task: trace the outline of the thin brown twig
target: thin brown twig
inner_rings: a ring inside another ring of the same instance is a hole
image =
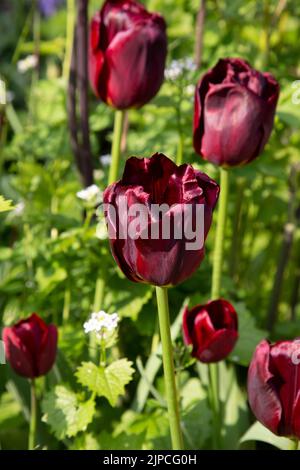
[[[204,27],[206,12],[206,0],[200,0],[199,10],[198,10],[196,22],[196,30],[195,51],[195,55],[194,60],[197,67],[197,68],[201,68],[203,49],[203,45]]]
[[[77,92],[76,94],[77,84],[77,39],[76,28],[75,30],[72,52],[71,64],[69,76],[67,98],[68,120],[69,124],[70,136],[70,143],[72,151],[73,152],[78,170],[83,181],[83,171],[81,162],[79,145],[78,138],[78,130],[77,119],[76,102]]]
[[[88,0],[78,0],[77,33],[77,83],[79,95],[80,119],[82,138],[80,151],[81,155],[81,162],[83,173],[83,177],[85,186],[90,186],[93,182],[93,167],[90,140],[88,97],[88,16],[87,12],[88,8]]]

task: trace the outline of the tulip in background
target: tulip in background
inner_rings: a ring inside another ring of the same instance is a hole
[[[250,406],[254,414],[259,421],[271,431],[277,435],[289,437],[296,440],[296,445],[300,437],[300,365],[299,361],[300,353],[300,339],[295,340],[281,341],[270,345],[268,341],[264,340],[256,347],[248,372],[248,394]]]
[[[220,361],[226,358],[232,351],[238,338],[238,319],[237,314],[233,306],[227,301],[223,299],[219,299],[203,305],[197,305],[190,310],[186,306],[183,316],[183,332],[184,340],[187,345],[192,345],[192,355],[200,361],[206,363],[210,363]]]
[[[194,120],[194,150],[205,159],[215,164],[227,167],[236,166],[248,163],[257,157],[263,150],[272,130],[275,112],[279,94],[279,85],[272,75],[268,73],[262,73],[254,69],[245,60],[233,58],[219,60],[217,64],[201,78],[196,88],[195,97]]]
[[[211,297],[212,301],[220,298],[221,292],[221,283],[225,234],[229,188],[229,173],[228,168],[248,163],[257,157],[262,151],[271,133],[279,94],[279,85],[270,73],[261,73],[250,66],[245,60],[235,58],[219,59],[217,64],[203,76],[197,85],[195,93],[193,142],[195,151],[208,161],[220,166],[220,196],[213,262]],[[219,375],[218,364],[210,364],[210,383],[216,403],[215,409],[220,409],[219,403]],[[216,436],[216,440],[220,440],[220,436]]]
[[[32,379],[47,374],[52,367],[55,361],[57,348],[57,328],[53,325],[47,325],[39,316],[34,313],[29,318],[22,320],[13,326],[3,328],[3,340],[5,344],[6,357],[14,371],[21,376]]]
[[[186,205],[204,205],[204,238],[206,238],[212,221],[212,214],[218,198],[219,188],[216,182],[203,173],[186,164],[178,166],[163,154],[156,154],[149,158],[140,158],[133,157],[127,160],[123,176],[120,181],[109,186],[104,193],[104,202],[113,206],[116,209],[118,232],[125,231],[124,225],[124,212],[120,205],[121,198],[127,197],[128,211],[133,204],[143,204],[146,209],[152,204],[167,204],[170,208],[165,216],[172,220],[173,215],[179,213],[183,215]],[[158,286],[176,285],[190,277],[199,266],[204,256],[204,247],[194,250],[187,250],[187,238],[175,239],[171,229],[171,239],[163,239],[160,232],[160,239],[143,239],[143,234],[135,239],[120,239],[118,233],[116,237],[110,239],[111,250],[116,261],[123,272],[131,281],[149,283]],[[151,224],[159,223],[151,218],[149,208],[147,233],[151,234]],[[192,212],[189,220],[184,223],[190,226],[196,225]],[[109,231],[114,228],[114,221],[110,219],[108,213],[107,220]]]
[[[99,12],[92,19],[90,31],[90,54],[89,61],[91,85],[96,95],[106,103],[120,110],[131,108],[139,108],[152,99],[158,91],[163,81],[167,49],[166,26],[163,17],[156,13],[148,13],[144,6],[133,0],[107,0]]]
[[[47,325],[37,314],[33,313],[29,318],[20,321],[11,327],[5,327],[2,334],[5,347],[6,357],[14,371],[18,374],[29,379],[31,383],[31,412],[29,436],[29,449],[34,449],[35,445],[36,426],[37,416],[37,403],[35,385],[35,378],[39,377],[48,373],[53,366],[56,358],[58,333],[55,325]]]

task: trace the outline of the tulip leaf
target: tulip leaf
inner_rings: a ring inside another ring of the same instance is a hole
[[[4,197],[0,195],[0,213],[3,212],[10,211],[14,209],[14,207],[11,200],[5,200]]]
[[[254,350],[258,343],[263,339],[267,337],[268,333],[264,330],[258,328],[255,324],[255,320],[253,316],[246,310],[244,304],[240,303],[241,304],[234,304],[237,314],[238,312],[239,328],[239,338],[235,348],[229,358],[231,360],[234,362],[244,366],[248,366],[251,360]]]
[[[47,393],[42,403],[42,409],[44,414],[42,420],[50,426],[51,430],[57,439],[61,439],[74,436],[81,431],[85,431],[88,425],[92,421],[95,410],[95,403],[93,399],[86,401],[81,401],[78,395],[66,387],[58,384],[51,392]]]
[[[99,367],[91,362],[83,362],[77,370],[76,375],[78,380],[82,385],[87,387],[90,391],[95,393],[99,396],[105,396],[111,405],[111,406],[115,406],[119,395],[124,395],[125,391],[125,386],[131,381],[134,370],[132,367],[132,363],[125,358],[123,358],[112,363],[105,368],[101,366]]]
[[[258,421],[254,423],[242,437],[239,442],[242,443],[249,441],[259,441],[267,443],[277,448],[282,450],[286,450],[290,448],[291,444],[290,440],[286,438],[277,436],[269,430]]]

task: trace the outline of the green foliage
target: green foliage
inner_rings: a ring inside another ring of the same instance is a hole
[[[44,414],[42,420],[49,425],[56,438],[60,440],[66,437],[73,437],[81,431],[85,431],[89,423],[92,421],[95,410],[95,403],[93,399],[84,402],[79,396],[65,386],[59,385],[45,395],[42,405],[43,412]]]
[[[37,379],[39,399],[44,396],[42,408],[45,423],[38,432],[40,444],[50,449],[167,449],[171,446],[164,397],[162,357],[153,287],[128,282],[115,265],[107,241],[96,238],[96,216],[87,225],[84,204],[75,196],[82,186],[70,144],[67,110],[67,82],[61,76],[65,48],[66,10],[63,5],[51,18],[41,18],[39,69],[20,73],[16,62],[36,52],[28,3],[17,0],[1,2],[0,29],[0,74],[8,89],[7,106],[0,109],[0,325],[11,325],[36,310],[47,322],[57,324],[59,329],[59,349],[56,364],[46,378]],[[185,71],[177,81],[166,80],[155,98],[141,109],[128,111],[129,131],[121,164],[131,155],[149,156],[158,150],[175,159],[181,130],[184,142],[184,160],[218,181],[219,170],[196,155],[192,145],[193,87],[203,73],[216,63],[221,56],[241,56],[258,68],[273,73],[280,83],[281,91],[272,135],[262,155],[248,166],[231,170],[229,202],[221,294],[233,303],[239,316],[239,341],[226,364],[220,364],[221,398],[224,418],[222,430],[223,448],[255,448],[257,441],[283,449],[289,442],[270,433],[257,422],[246,431],[253,419],[247,405],[246,388],[247,369],[256,345],[267,336],[271,341],[300,335],[299,277],[300,243],[299,218],[300,180],[291,191],[290,175],[300,158],[300,106],[294,100],[299,78],[299,53],[300,3],[289,1],[278,15],[278,1],[207,0],[201,70]],[[212,448],[212,418],[207,395],[207,367],[191,359],[189,350],[182,347],[182,305],[190,298],[189,306],[208,301],[210,297],[211,270],[216,221],[215,216],[206,244],[206,256],[199,270],[186,282],[170,290],[170,308],[177,372],[180,372],[182,421],[186,448]],[[8,367],[0,367],[0,446],[4,449],[25,449],[27,441],[30,395],[27,381],[15,375]],[[150,10],[161,12],[167,20],[169,44],[168,61],[195,57],[195,22],[199,3],[191,0],[148,0],[144,2]],[[89,93],[89,118],[95,182],[103,191],[107,185],[108,167],[99,163],[99,156],[111,153],[113,110]],[[83,330],[83,324],[95,308],[120,315],[119,342],[108,353],[108,365],[99,367],[93,362],[99,351]],[[283,239],[283,230],[290,216],[292,193],[295,197],[294,240],[289,254],[281,288],[277,322],[271,335],[265,331],[266,318]],[[95,288],[97,279],[104,279],[106,287],[97,298]],[[99,0],[89,0],[90,14],[99,9]],[[134,374],[133,365],[137,357],[138,373]]]
[[[92,392],[99,396],[104,396],[110,402],[111,406],[115,406],[120,395],[124,395],[125,391],[125,386],[131,381],[134,370],[132,367],[132,363],[126,359],[120,359],[120,360],[112,362],[109,366],[105,367],[100,366],[98,367],[91,362],[85,362],[81,364],[76,373],[77,378],[80,384],[87,387]]]
[[[0,213],[2,212],[6,212],[11,210],[15,207],[12,205],[12,201],[8,200],[5,200],[3,196],[0,195]]]

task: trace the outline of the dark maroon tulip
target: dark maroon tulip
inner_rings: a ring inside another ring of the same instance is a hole
[[[274,433],[281,436],[300,438],[300,339],[295,340],[281,341],[271,345],[268,341],[264,340],[260,342],[255,351],[249,368],[248,377],[248,392],[249,402],[252,410],[257,419],[265,426]]]
[[[58,335],[56,326],[52,325],[48,325],[37,315],[34,313],[28,318],[20,321],[12,327],[5,327],[3,330],[3,339],[5,346],[6,357],[17,374],[29,378],[35,378],[46,374],[52,367],[55,361],[57,348],[57,339]]]
[[[215,164],[230,167],[249,163],[261,153],[272,131],[276,106],[279,94],[279,85],[270,73],[261,73],[253,68],[245,61],[241,59],[229,58],[219,60],[215,67],[208,71],[197,84],[195,95],[194,122],[194,150],[205,159]]]
[[[228,301],[221,299],[211,301],[204,305],[198,305],[190,310],[186,307],[183,316],[183,333],[185,344],[193,346],[192,355],[202,362],[207,363],[218,362],[227,357],[233,349],[238,338],[238,320],[236,311]]]
[[[104,193],[104,202],[111,205],[116,210],[116,223],[105,209],[109,232],[117,228],[115,236],[109,234],[111,247],[114,258],[125,275],[132,281],[149,283],[160,286],[175,285],[190,277],[200,264],[204,256],[204,246],[193,249],[187,248],[187,239],[192,240],[183,229],[179,238],[176,233],[178,217],[185,220],[185,227],[193,227],[196,234],[203,229],[203,243],[207,235],[211,224],[213,210],[218,199],[219,189],[218,184],[202,172],[194,170],[192,166],[185,164],[178,167],[175,163],[162,154],[156,154],[149,158],[140,158],[133,157],[127,160],[124,173],[122,179],[108,187]],[[127,221],[131,222],[130,213],[134,204],[141,204],[144,211],[146,221],[145,226],[137,235],[135,240],[132,236],[123,237],[123,233],[128,232],[126,227]],[[162,217],[154,217],[152,212],[153,204],[159,205],[166,204],[169,209]],[[204,220],[196,222],[196,210],[201,204],[204,209]],[[170,224],[170,236],[166,237],[162,232],[163,223],[169,220]],[[124,209],[122,201],[125,197],[127,202]],[[151,236],[157,229],[157,237]]]
[[[139,108],[153,98],[159,90],[164,78],[164,72],[167,50],[166,25],[162,16],[156,13],[150,13],[139,3],[134,0],[107,0],[101,10],[95,14],[92,20],[90,30],[90,44],[89,63],[91,84],[95,94],[108,104],[118,109]]]

